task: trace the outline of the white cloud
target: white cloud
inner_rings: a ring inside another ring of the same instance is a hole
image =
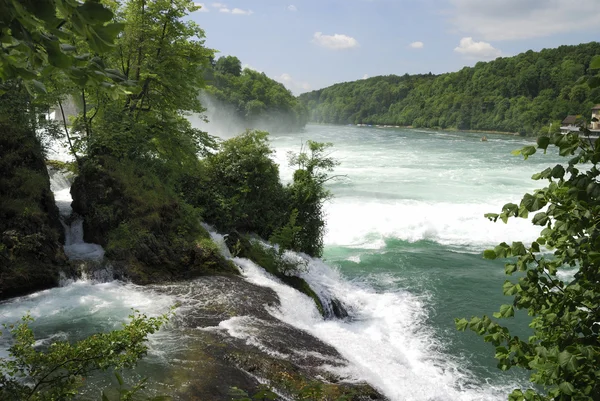
[[[252,15],[253,13],[253,11],[251,10],[245,10],[238,8],[234,8],[231,12],[233,13],[231,14],[244,15]]]
[[[309,83],[297,81],[293,79],[291,75],[287,73],[284,73],[274,79],[283,84],[294,93],[298,93],[304,91],[308,91],[311,89],[311,85]]]
[[[294,5],[289,5],[287,8],[288,11],[295,12],[297,11],[297,7]]]
[[[358,41],[354,38],[346,35],[341,34],[327,35],[323,35],[322,32],[316,32],[313,37],[313,42],[323,47],[336,50],[343,49],[358,47],[359,45]]]
[[[244,64],[242,67],[242,70],[247,69],[248,69],[258,72],[263,72],[258,69],[254,67],[253,66],[248,64]]]
[[[420,49],[424,47],[424,43],[420,41],[416,41],[409,44],[409,47],[416,49]]]
[[[209,10],[204,3],[194,3],[195,7],[196,6],[202,7],[197,11],[200,12],[209,12]]]
[[[369,75],[368,74],[364,74],[363,78],[362,79],[364,80],[369,78]]]
[[[597,29],[600,18],[600,1],[596,0],[481,0],[450,0],[453,7],[450,19],[457,31],[483,38],[485,40],[514,40],[538,37],[543,37],[563,33],[592,29]]]
[[[238,8],[232,8],[234,9],[229,8],[226,4],[222,3],[213,3],[212,6],[219,9],[219,12],[222,13],[232,14],[239,15],[252,15],[254,12],[251,10],[246,10]]]
[[[454,49],[454,51],[462,54],[469,57],[479,59],[492,59],[501,56],[501,51],[495,48],[489,43],[481,41],[476,43],[471,37],[465,37],[460,40],[459,46]]]

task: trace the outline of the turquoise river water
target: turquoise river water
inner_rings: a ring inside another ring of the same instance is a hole
[[[272,313],[281,320],[306,331],[337,349],[349,362],[343,374],[350,378],[367,381],[392,400],[436,401],[449,400],[504,400],[508,392],[519,385],[527,385],[527,375],[518,371],[501,372],[495,367],[493,348],[471,333],[458,333],[454,327],[454,318],[490,314],[509,300],[502,295],[501,288],[505,279],[502,262],[483,260],[482,251],[503,241],[533,241],[540,231],[526,220],[512,221],[507,225],[487,221],[483,216],[486,212],[498,212],[506,202],[518,202],[523,194],[543,184],[530,180],[531,175],[559,161],[557,154],[537,155],[526,161],[509,153],[529,143],[525,138],[487,134],[488,142],[481,142],[481,134],[470,133],[309,125],[302,134],[278,134],[270,136],[283,181],[290,181],[293,171],[287,164],[287,152],[299,150],[303,139],[334,143],[332,156],[342,162],[335,172],[342,177],[327,184],[335,197],[326,204],[327,230],[323,260],[313,260],[304,276],[318,293],[337,297],[350,312],[351,320],[323,320],[308,299],[277,283],[263,271],[245,260],[236,260],[248,281],[272,288],[281,299],[281,307]],[[151,289],[120,282],[97,283],[90,280],[82,280],[0,304],[0,323],[13,322],[28,311],[36,318],[35,329],[42,343],[57,339],[78,338],[95,332],[119,327],[133,308],[151,314],[163,313],[177,301],[174,297]],[[145,364],[159,367],[186,350],[177,331],[167,329],[151,338],[151,352]],[[244,332],[243,319],[231,319],[216,328],[237,336]],[[520,315],[510,322],[511,327],[526,332],[527,317]],[[186,315],[185,307],[177,313]]]

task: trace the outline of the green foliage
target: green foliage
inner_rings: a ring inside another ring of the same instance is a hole
[[[215,65],[214,70],[222,74],[227,74],[232,75],[237,77],[241,76],[242,71],[242,67],[241,62],[237,57],[231,56],[223,56],[218,59]]]
[[[574,46],[561,46],[556,49],[545,49],[539,52],[528,51],[513,57],[499,58],[490,62],[479,62],[473,67],[466,67],[457,72],[438,75],[426,74],[421,75],[383,76],[353,82],[337,84],[327,88],[300,95],[299,100],[308,108],[310,121],[326,123],[349,124],[378,124],[422,127],[504,131],[530,134],[546,132],[551,122],[561,121],[569,114],[582,114],[588,116],[593,105],[600,102],[600,87],[589,88],[579,78],[596,68],[597,60],[592,64],[592,55],[600,53],[600,43],[593,42]],[[590,78],[600,82],[596,77],[586,75]]]
[[[169,116],[187,111],[202,112],[203,109],[198,99],[199,90],[204,86],[202,70],[208,66],[214,51],[204,48],[204,31],[194,22],[185,18],[189,13],[199,9],[192,0],[129,0],[117,9],[118,20],[125,22],[125,30],[116,43],[116,50],[110,54],[109,63],[125,77],[136,82],[136,86],[124,101],[123,107],[139,121],[150,113],[160,116]]]
[[[493,317],[497,319],[512,317],[517,310],[525,310],[532,318],[530,326],[534,334],[525,340],[513,335],[507,328],[485,316],[456,320],[458,330],[470,329],[483,336],[485,341],[494,344],[499,368],[505,370],[515,366],[532,371],[530,379],[544,391],[514,390],[508,400],[596,400],[600,399],[600,303],[600,230],[597,217],[600,213],[600,186],[599,182],[600,141],[593,142],[584,137],[590,132],[584,129],[581,137],[576,134],[563,135],[559,134],[538,138],[537,147],[529,146],[517,152],[526,158],[541,150],[545,152],[550,145],[557,146],[561,155],[569,158],[567,165],[557,165],[534,175],[533,180],[547,180],[547,186],[523,197],[519,205],[510,203],[504,206],[501,212],[485,215],[492,221],[501,220],[505,222],[511,217],[528,218],[529,213],[535,213],[532,223],[543,228],[538,239],[528,246],[520,242],[502,243],[492,250],[486,250],[483,256],[488,259],[511,258],[505,266],[507,276],[519,271],[518,279],[505,281],[503,293],[514,298],[512,304],[503,305]],[[577,273],[571,281],[562,279],[558,274],[563,269],[576,269]]]
[[[159,161],[120,160],[106,156],[84,162],[72,188],[74,199],[74,210],[84,216],[84,226],[87,240],[105,246],[107,256],[115,263],[122,265],[125,275],[134,282],[142,284],[166,280],[192,278],[209,272],[236,273],[236,269],[224,259],[201,225],[201,215],[199,210],[184,202],[161,173],[162,166]]]
[[[242,71],[240,59],[230,56],[218,58],[214,69],[206,72],[208,84],[207,92],[223,103],[232,107],[239,118],[243,119],[248,126],[273,131],[296,131],[302,129],[306,124],[308,115],[306,109],[292,94],[284,85],[269,78],[265,74],[247,68]]]
[[[14,325],[5,325],[5,329],[12,335],[13,339],[8,358],[0,358],[0,398],[7,401],[38,400],[62,400],[74,398],[83,383],[84,378],[95,371],[100,370],[132,368],[140,358],[146,355],[148,348],[146,344],[148,335],[156,332],[168,319],[168,315],[149,318],[135,310],[130,317],[130,322],[123,325],[123,329],[94,335],[72,344],[66,341],[53,343],[44,351],[36,349],[34,334],[29,325],[33,320],[29,315],[23,317],[21,322]]]
[[[48,174],[44,161],[43,147],[36,135],[37,122],[28,107],[28,96],[25,89],[13,84],[10,89],[0,96],[0,244],[0,299],[23,294],[38,289],[44,289],[57,284],[59,270],[64,262],[60,241],[63,230],[51,190]]]
[[[306,253],[312,256],[321,256],[323,249],[323,239],[325,231],[325,218],[323,208],[324,202],[331,197],[330,192],[323,187],[326,182],[335,177],[329,175],[339,163],[328,151],[333,145],[329,143],[321,143],[308,140],[306,150],[303,146],[299,154],[289,153],[289,164],[297,167],[293,179],[293,183],[287,188],[289,192],[289,207],[291,211],[289,221],[272,239],[276,242],[283,239],[286,244],[280,244],[292,250]]]
[[[0,2],[0,92],[3,88],[2,84],[9,80],[20,78],[26,80],[28,89],[33,93],[46,93],[45,85],[39,80],[40,76],[49,74],[56,70],[65,72],[70,79],[77,80],[84,76],[88,79],[96,79],[93,74],[88,73],[81,65],[76,52],[78,48],[73,43],[85,41],[86,47],[96,54],[105,52],[111,49],[115,39],[122,29],[122,25],[113,21],[113,12],[98,1],[60,0],[30,0],[20,1],[9,0]]]
[[[282,225],[285,220],[285,191],[279,179],[279,169],[270,157],[273,152],[269,146],[266,132],[258,131],[247,131],[246,133],[222,143],[219,152],[204,158],[202,168],[189,176],[186,185],[186,199],[192,204],[202,209],[205,220],[216,226],[220,231],[227,232],[234,230],[255,233],[267,239],[274,230]]]

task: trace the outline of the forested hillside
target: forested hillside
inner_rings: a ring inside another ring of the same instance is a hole
[[[545,49],[539,52],[529,51],[513,57],[499,58],[490,62],[479,62],[473,67],[466,67],[457,72],[438,75],[429,74],[425,75],[381,76],[359,81],[337,84],[327,88],[303,94],[298,99],[308,107],[310,121],[324,123],[349,124],[384,124],[420,127],[507,131],[534,134],[546,131],[552,122],[554,127],[568,114],[582,114],[587,117],[593,104],[600,103],[600,88],[590,89],[582,77],[590,74],[589,67],[592,57],[600,53],[600,43],[593,42],[574,46],[561,46],[555,49]]]
[[[305,106],[296,99],[284,85],[268,77],[264,73],[258,72],[248,68],[242,69],[240,60],[233,56],[223,56],[211,64],[212,68],[207,71],[206,78],[208,85],[206,92],[225,106],[231,108],[237,118],[241,119],[247,128],[259,128],[274,131],[288,130],[293,131],[301,129],[306,125],[308,118]]]

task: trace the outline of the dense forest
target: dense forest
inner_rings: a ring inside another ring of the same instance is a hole
[[[592,57],[600,53],[600,43],[593,42],[574,46],[561,46],[555,49],[544,49],[539,52],[529,51],[513,57],[504,57],[488,62],[479,62],[473,67],[466,67],[456,72],[438,75],[428,74],[395,76],[381,76],[359,81],[337,84],[327,88],[303,94],[298,99],[309,108],[309,119],[314,122],[341,124],[374,124],[453,129],[491,130],[532,134],[546,133],[551,122],[555,128],[568,114],[581,114],[588,116],[593,105],[600,102],[600,88],[590,89],[584,76],[590,73],[589,68]]]
[[[308,118],[306,107],[296,99],[284,85],[268,77],[263,73],[247,68],[242,69],[241,61],[237,57],[231,56],[224,56],[211,63],[205,74],[207,84],[206,93],[220,102],[221,108],[231,109],[237,118],[244,122],[245,127],[265,129],[272,131],[295,131],[301,129],[306,125]]]

